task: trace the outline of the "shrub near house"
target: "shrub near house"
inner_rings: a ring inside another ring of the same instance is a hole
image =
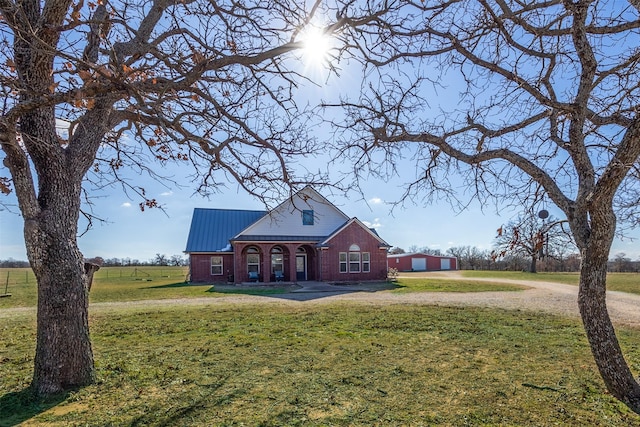
[[[374,230],[367,227],[357,218],[350,218],[311,187],[307,186],[271,211],[230,210],[226,209],[195,209],[185,252],[190,255],[191,282],[272,282],[283,281],[294,282],[310,280],[342,282],[376,280],[385,280],[387,273],[387,252],[390,247]]]

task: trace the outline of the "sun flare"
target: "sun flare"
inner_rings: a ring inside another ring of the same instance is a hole
[[[331,47],[331,38],[320,28],[313,27],[308,29],[303,36],[302,40],[303,44],[303,54],[305,61],[311,64],[318,65],[326,63],[329,59],[330,55],[329,54]]]

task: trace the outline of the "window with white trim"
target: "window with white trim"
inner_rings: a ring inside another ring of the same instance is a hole
[[[362,255],[362,272],[368,273],[369,271],[370,273],[370,253],[368,252],[363,252]]]
[[[259,250],[255,247],[251,247],[247,249],[247,272],[252,273],[250,272],[260,273],[260,257]]]
[[[347,271],[347,253],[345,252],[340,252],[339,255],[339,272],[342,273],[346,273]]]
[[[222,275],[223,273],[223,257],[221,256],[212,256],[211,259],[211,275]]]
[[[368,273],[371,271],[370,262],[370,252],[360,252],[360,247],[356,244],[352,244],[349,248],[349,252],[339,252],[339,272],[342,273],[361,273],[359,272]]]
[[[271,252],[271,256],[272,272],[284,272],[283,249],[277,246],[272,248]]]
[[[360,252],[349,252],[349,272],[352,273],[356,273],[360,272],[360,268],[361,254]]]

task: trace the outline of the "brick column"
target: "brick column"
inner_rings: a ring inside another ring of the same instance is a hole
[[[262,256],[262,263],[261,272],[263,283],[267,283],[271,282],[271,259],[270,248],[268,251],[266,246],[260,245],[260,248]]]
[[[242,252],[244,248],[244,245],[235,243],[234,246],[234,256],[233,254],[234,260],[234,283],[241,283],[245,277],[240,275],[243,270],[242,261]]]
[[[296,283],[297,283],[296,272],[296,253],[297,245],[288,245],[289,253],[290,253],[289,266],[289,273],[290,281]]]

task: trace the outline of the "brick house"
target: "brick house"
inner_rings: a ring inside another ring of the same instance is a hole
[[[374,230],[369,228],[356,218],[350,218],[311,187],[307,186],[271,211],[265,211],[195,208],[185,251],[190,257],[190,277],[192,282],[292,282],[306,281],[349,282],[387,279],[387,252],[390,247]]]

